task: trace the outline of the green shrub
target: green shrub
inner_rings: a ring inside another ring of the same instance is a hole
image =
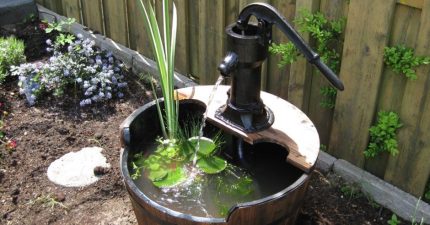
[[[335,48],[336,44],[341,43],[341,37],[345,24],[345,19],[331,20],[327,19],[321,12],[312,13],[305,9],[300,11],[300,16],[294,21],[301,32],[309,33],[311,37],[315,40],[316,51],[320,54],[322,61],[326,63],[328,67],[337,73],[339,72],[341,61],[340,55]],[[281,56],[281,60],[278,65],[280,68],[293,63],[302,55],[295,46],[290,42],[278,45],[274,43],[269,46],[269,52]],[[320,103],[321,107],[332,109],[335,106],[337,90],[329,86],[325,86],[320,89],[320,94],[324,97]]]
[[[415,69],[415,67],[422,65],[430,64],[430,57],[426,56],[415,56],[414,49],[410,48],[400,45],[392,47],[384,47],[384,60],[385,64],[391,68],[395,73],[399,74],[403,74],[411,80],[417,80],[417,75]]]
[[[381,152],[389,152],[392,156],[398,154],[398,146],[396,138],[396,133],[397,129],[401,127],[400,119],[398,115],[394,112],[389,112],[379,111],[378,116],[377,123],[369,129],[370,135],[370,140],[369,144],[367,148],[364,152],[365,158],[370,158],[374,157]]]
[[[24,48],[24,42],[13,37],[8,37],[10,38],[0,38],[0,84],[4,82],[6,78],[10,73],[9,70],[11,65],[17,65],[24,62],[25,61]]]

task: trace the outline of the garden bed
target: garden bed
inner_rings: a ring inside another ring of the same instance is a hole
[[[137,224],[120,174],[119,161],[120,146],[118,132],[120,123],[134,110],[151,100],[151,92],[146,89],[143,80],[135,74],[129,74],[126,78],[128,85],[123,99],[110,101],[105,104],[82,107],[72,101],[66,101],[53,97],[43,99],[33,107],[29,107],[24,98],[19,92],[15,78],[0,86],[0,102],[4,103],[8,114],[4,119],[5,125],[4,130],[9,137],[17,142],[17,146],[11,151],[1,147],[0,170],[0,224]],[[315,171],[297,224],[386,224],[393,214],[389,211],[381,208],[351,185],[345,184],[338,178],[333,175],[324,175]],[[89,146],[103,147],[103,153],[112,167],[102,175],[100,180],[94,184],[80,188],[68,188],[55,185],[47,179],[46,172],[50,163],[65,154]],[[34,51],[26,51],[28,61],[44,60],[48,54],[43,52],[46,47],[45,42],[32,37],[33,32],[24,32],[17,37],[27,40],[26,46],[37,46],[39,55],[33,56]],[[29,30],[38,23],[32,23],[18,27],[22,31]]]

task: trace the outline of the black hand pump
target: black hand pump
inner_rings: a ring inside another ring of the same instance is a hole
[[[264,130],[273,124],[274,118],[272,111],[264,105],[260,97],[261,85],[261,67],[268,54],[268,48],[271,41],[271,31],[272,25],[276,25],[291,41],[305,57],[310,63],[314,64],[329,81],[332,85],[340,90],[344,89],[343,85],[336,75],[326,64],[321,61],[320,56],[311,49],[282,15],[271,5],[264,3],[253,3],[246,6],[241,12],[236,23],[230,25],[226,28],[227,40],[227,55],[218,68],[221,74],[232,78],[227,104],[217,110],[216,117],[221,120],[247,133]],[[257,18],[258,24],[249,24],[249,20],[252,15]]]

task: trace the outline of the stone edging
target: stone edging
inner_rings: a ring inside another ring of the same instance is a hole
[[[316,168],[323,172],[328,172],[332,171],[347,181],[359,185],[362,191],[372,197],[373,200],[379,204],[389,209],[399,216],[406,220],[410,221],[414,218],[418,223],[422,218],[426,223],[430,222],[430,205],[405,192],[381,179],[361,169],[342,159],[337,159],[325,152],[320,151],[316,166]]]
[[[316,168],[324,172],[333,171],[347,181],[355,183],[359,185],[364,193],[368,194],[379,204],[391,210],[396,214],[404,219],[411,221],[414,216],[418,222],[423,218],[426,222],[430,222],[430,205],[422,201],[418,203],[418,199],[410,194],[405,192],[377,177],[357,167],[342,159],[337,159],[326,153],[321,151],[316,164]],[[136,51],[130,49],[100,34],[95,34],[87,28],[75,22],[70,28],[70,32],[76,34],[81,33],[85,38],[89,38],[95,41],[97,46],[103,49],[111,51],[119,59],[131,67],[134,73],[146,72],[158,76],[158,70],[156,64],[153,60],[147,58]],[[187,87],[196,85],[195,82],[183,75],[175,72],[175,85],[179,88]],[[41,19],[52,20],[52,16],[57,18],[58,21],[66,18],[51,11],[38,4]]]

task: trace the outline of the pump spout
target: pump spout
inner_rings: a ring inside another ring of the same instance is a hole
[[[238,62],[238,58],[237,54],[233,52],[229,52],[225,57],[218,67],[218,71],[219,70],[221,75],[225,77],[229,77],[230,75],[234,70],[237,66]]]
[[[344,86],[342,82],[336,75],[325,63],[321,61],[320,56],[315,52],[307,45],[303,39],[294,29],[282,15],[272,6],[268,4],[264,3],[253,3],[246,6],[240,13],[237,22],[237,27],[245,32],[248,28],[248,24],[249,20],[252,15],[256,17],[259,21],[263,21],[268,26],[273,24],[277,26],[289,39],[305,57],[310,63],[315,65],[321,72],[330,82],[333,86],[340,90],[344,90]]]

